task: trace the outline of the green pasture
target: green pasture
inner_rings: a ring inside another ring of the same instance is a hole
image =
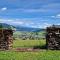
[[[49,51],[43,50],[42,52],[42,50],[38,52],[20,52],[8,51],[1,51],[0,54],[0,60],[60,60],[60,51],[53,51],[47,50]]]
[[[58,50],[46,50],[44,49],[39,51],[33,52],[35,51],[31,52],[21,52],[11,51],[13,50],[9,51],[0,51],[0,60],[60,60],[60,51]],[[46,40],[14,40],[13,44],[13,48],[24,47],[22,48],[27,47],[41,46],[44,46],[46,42],[44,41]]]
[[[38,46],[42,47],[40,46],[45,46],[46,42],[46,40],[14,40],[13,45],[14,48],[23,47],[21,48],[26,47],[31,47],[32,48],[36,46],[38,47]]]

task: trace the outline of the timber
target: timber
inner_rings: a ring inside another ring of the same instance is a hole
[[[13,31],[12,30],[4,29],[0,29],[0,49],[5,50],[12,49],[13,45],[12,47],[13,41]]]
[[[46,45],[47,49],[56,50],[60,50],[60,25],[52,25],[54,26],[47,27],[46,32]]]

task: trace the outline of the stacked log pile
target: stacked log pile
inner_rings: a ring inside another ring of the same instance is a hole
[[[46,39],[46,43],[47,49],[51,49],[55,50],[58,49],[56,50],[60,49],[60,28],[58,27],[59,28],[55,27],[48,27],[47,30]]]
[[[13,38],[12,39],[13,34],[12,30],[0,30],[0,49],[5,50],[11,49],[12,48]]]

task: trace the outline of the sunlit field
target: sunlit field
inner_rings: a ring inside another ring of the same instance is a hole
[[[43,50],[45,51],[33,52],[20,52],[8,51],[1,51],[0,54],[0,60],[60,60],[60,51],[49,51]]]
[[[34,53],[34,51],[30,52],[25,51],[27,52],[20,52],[12,50],[8,51],[0,51],[0,60],[60,60],[60,51],[52,50],[54,51],[43,49],[44,50],[40,49],[39,51],[35,51]],[[45,40],[14,40],[13,44],[13,48],[16,48],[21,47],[19,48],[23,47],[21,48],[29,47],[40,46],[44,46],[46,44]]]
[[[26,47],[30,48],[28,47],[33,48],[35,46],[44,46],[46,44],[46,40],[40,39],[42,40],[14,40],[13,42],[13,46],[14,48],[23,47],[21,48]]]

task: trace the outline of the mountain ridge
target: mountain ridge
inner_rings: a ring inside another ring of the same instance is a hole
[[[15,25],[14,27],[14,25],[10,25],[5,23],[0,23],[0,25],[2,25],[6,28],[12,27],[14,29],[15,27],[16,31],[22,31],[31,32],[35,32],[44,31],[46,29],[37,28],[27,27],[23,26],[19,26]]]

